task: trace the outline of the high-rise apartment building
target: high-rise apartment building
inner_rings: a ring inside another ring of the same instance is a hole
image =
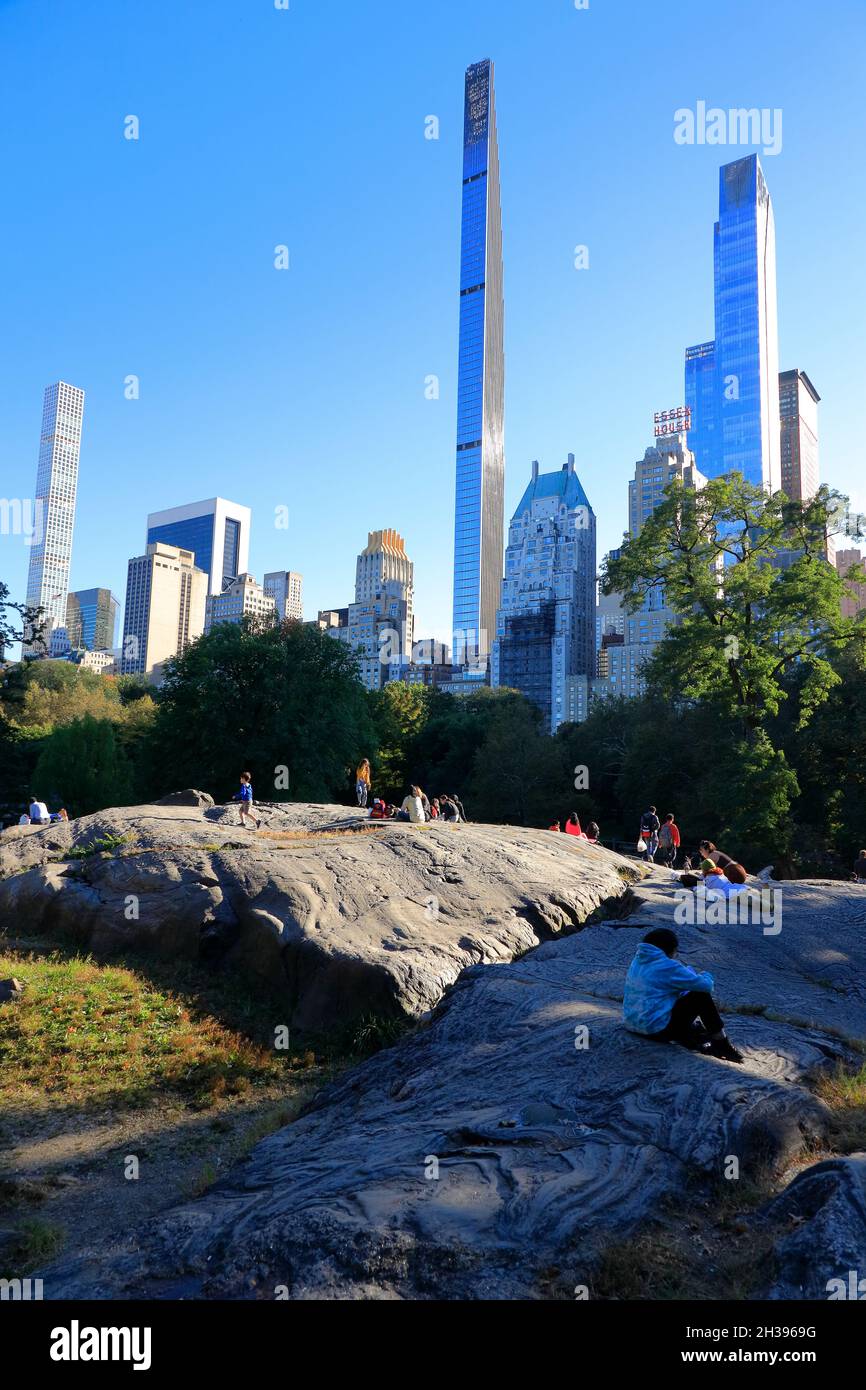
[[[720,171],[719,218],[714,227],[714,288],[715,340],[686,349],[685,392],[692,419],[688,440],[700,470],[710,479],[737,469],[750,482],[776,492],[781,484],[778,345],[775,239],[772,203],[758,156],[753,154],[723,166]]]
[[[24,655],[39,656],[48,652],[52,628],[65,626],[77,489],[84,400],[84,390],[60,381],[45,387],[39,456],[36,481],[33,544],[31,548],[26,601],[29,608],[43,608],[41,634],[30,633],[22,648]]]
[[[148,544],[145,555],[129,560],[122,653],[122,670],[124,674],[148,674],[157,684],[161,680],[165,660],[181,654],[204,631],[208,590],[208,574],[195,565],[193,551],[158,542]]]
[[[818,403],[821,399],[806,373],[798,369],[781,372],[779,377],[781,477],[781,490],[792,500],[807,501],[816,495],[820,483],[818,449]]]
[[[841,608],[843,617],[854,618],[866,609],[866,582],[849,584],[849,591],[842,600]],[[855,565],[862,566],[864,558],[859,549],[852,548],[836,551],[834,559],[837,568],[843,575]]]
[[[453,594],[454,664],[468,667],[469,678],[486,675],[489,648],[495,631],[502,571],[504,522],[504,315],[500,186],[493,62],[486,60],[468,67],[465,79],[462,214],[459,317],[458,408],[456,459],[455,531]]]
[[[547,729],[553,733],[566,717],[566,680],[575,674],[595,675],[596,520],[575,469],[574,454],[569,454],[566,464],[560,470],[542,475],[537,462],[533,462],[531,480],[511,520],[491,667],[491,684],[520,690],[542,711]]]
[[[275,602],[278,621],[291,620],[301,621],[303,617],[303,576],[296,572],[271,572],[265,574],[263,584],[265,594],[270,595]]]
[[[93,588],[86,590],[72,592],[68,595],[66,613],[66,625],[70,647],[74,650],[85,649],[89,651],[110,651],[115,647],[119,609],[119,601],[108,588]]]
[[[208,593],[219,594],[230,581],[248,571],[251,513],[249,508],[218,497],[149,514],[147,521],[147,545],[158,542],[193,552],[196,567],[208,574]]]
[[[355,602],[349,605],[345,622],[335,626],[328,619],[341,610],[330,610],[319,614],[319,624],[350,647],[358,659],[361,679],[368,689],[377,690],[387,683],[393,665],[412,652],[414,637],[414,566],[406,554],[404,539],[392,528],[369,533],[367,547],[358,556],[356,566]]]
[[[238,623],[245,617],[272,625],[278,620],[275,599],[249,574],[245,573],[228,583],[221,594],[209,594],[206,602],[205,632],[209,633],[215,625],[228,622]]]
[[[629,535],[634,538],[638,536],[645,521],[665,499],[665,491],[676,479],[686,486],[701,488],[707,480],[697,467],[693,453],[688,448],[686,442],[689,417],[688,410],[680,409],[657,413],[655,420],[655,444],[645,450],[644,457],[635,464],[635,476],[628,486],[629,510]]]

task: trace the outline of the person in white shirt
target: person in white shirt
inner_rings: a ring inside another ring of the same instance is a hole
[[[413,823],[425,823],[425,817],[423,804],[419,787],[413,785],[402,803],[399,815],[399,819],[407,819]]]
[[[46,803],[33,799],[31,803],[29,812],[31,823],[42,824],[50,824],[50,816]]]
[[[29,814],[25,813],[20,816],[18,824],[21,825],[27,825],[31,824],[31,819]]]

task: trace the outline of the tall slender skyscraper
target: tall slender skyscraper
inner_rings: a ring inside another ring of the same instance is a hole
[[[28,607],[42,607],[44,626],[40,639],[23,643],[24,655],[43,655],[48,651],[51,629],[65,625],[77,487],[84,398],[83,390],[61,381],[45,388],[35,502],[34,544],[31,550],[26,601]]]
[[[467,68],[465,83],[456,475],[454,584],[453,593],[454,663],[484,673],[495,630],[502,575],[504,524],[504,318],[500,187],[493,62],[486,60]]]
[[[688,441],[700,470],[709,478],[738,469],[748,481],[777,491],[781,484],[778,347],[775,240],[772,204],[758,156],[753,154],[723,166],[720,171],[719,219],[714,228],[715,340],[686,349],[685,390],[693,421]]]
[[[798,369],[781,372],[779,381],[781,428],[781,487],[789,498],[807,502],[817,493],[820,482],[818,456],[818,405],[820,397],[806,373]]]

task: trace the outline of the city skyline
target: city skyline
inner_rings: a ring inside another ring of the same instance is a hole
[[[353,447],[345,449],[331,420],[318,458],[305,449],[311,438],[302,413],[291,418],[292,467],[250,423],[265,394],[295,402],[312,381],[311,371],[284,371],[288,327],[296,337],[296,299],[312,270],[309,242],[292,237],[292,272],[282,281],[273,269],[269,238],[267,277],[253,280],[253,304],[246,331],[263,337],[253,357],[259,381],[243,375],[229,388],[203,338],[211,326],[191,315],[200,271],[211,276],[207,248],[183,269],[185,287],[168,323],[173,337],[182,310],[194,326],[181,334],[185,365],[177,364],[176,385],[155,369],[147,315],[134,285],[155,286],[146,247],[134,240],[134,267],[113,276],[110,256],[88,282],[97,300],[131,291],[132,329],[119,352],[99,313],[89,313],[111,350],[88,339],[73,306],[61,322],[51,363],[28,348],[3,386],[8,432],[2,491],[27,496],[34,461],[27,400],[55,373],[82,383],[88,390],[88,426],[72,583],[122,589],[127,560],[140,551],[141,515],[185,496],[242,495],[256,515],[254,574],[290,567],[305,573],[310,612],[350,593],[354,543],[346,532],[384,525],[399,526],[416,563],[419,628],[449,638],[448,534],[454,518],[446,461],[453,456],[454,354],[453,276],[457,258],[460,75],[471,57],[488,51],[497,63],[508,264],[509,515],[530,458],[557,452],[578,422],[577,458],[599,515],[599,554],[617,544],[625,524],[619,491],[644,440],[647,412],[681,396],[682,347],[710,316],[707,237],[720,165],[739,155],[737,149],[678,148],[671,135],[673,109],[724,78],[750,100],[773,107],[786,99],[776,71],[758,84],[754,69],[722,44],[716,69],[693,63],[686,86],[649,108],[648,136],[635,126],[632,105],[622,112],[628,140],[616,122],[603,139],[585,131],[578,162],[563,159],[593,108],[591,79],[575,105],[527,98],[521,84],[537,82],[542,53],[552,66],[576,60],[584,16],[540,20],[536,36],[482,6],[482,19],[459,18],[445,7],[442,32],[419,93],[398,82],[392,115],[399,123],[398,145],[381,152],[398,158],[421,202],[405,205],[399,225],[412,264],[422,235],[423,271],[412,285],[406,368],[394,372],[373,351],[370,373],[354,347],[321,373],[310,404],[327,388],[350,416]],[[828,252],[844,245],[855,217],[843,183],[831,232],[819,244],[811,208],[829,171],[809,157],[814,138],[791,122],[786,111],[786,139],[781,155],[766,157],[777,217],[782,366],[798,361],[822,387],[822,476],[844,489],[856,476],[852,394],[844,382],[856,359],[838,326],[838,298],[822,289]],[[676,176],[680,215],[661,237],[633,223],[624,243],[615,217],[644,187],[634,162],[642,148],[660,160],[653,188]],[[353,289],[341,324],[353,344],[357,286],[378,284],[380,249],[365,239],[331,267],[341,287]],[[612,145],[631,173],[609,199],[613,221],[602,222],[600,163]],[[140,149],[122,141],[112,158],[134,153],[153,177],[166,173],[166,145],[148,145],[144,119]],[[3,536],[3,573],[20,595],[26,548]],[[218,208],[223,278],[226,256],[249,279],[251,262],[242,238],[240,261],[224,238],[231,228],[228,210]],[[630,325],[614,354],[608,323],[625,295]],[[127,205],[142,176],[127,162],[121,177],[120,202]],[[590,269],[575,271],[571,254],[578,239],[590,246]],[[269,520],[280,503],[293,513],[289,532],[276,531]],[[325,504],[336,474],[347,518]],[[439,141],[424,141],[424,119],[439,109]],[[272,310],[259,315],[264,297],[281,299],[279,341]],[[593,16],[593,44],[610,45],[601,17]],[[434,370],[439,378],[439,398],[426,398],[422,384]],[[294,36],[310,41],[308,22],[293,15]],[[631,340],[650,342],[637,371]],[[129,375],[140,375],[140,398],[125,394]],[[384,187],[377,182],[360,211],[380,200]],[[269,31],[252,24],[250,43],[256,47]],[[382,452],[382,408],[393,426]],[[207,149],[226,141],[222,127],[206,139]],[[219,307],[237,323],[237,308],[230,298]],[[791,339],[792,315],[809,327]],[[647,102],[649,88],[640,85],[635,100]],[[282,368],[269,374],[267,352]],[[865,505],[850,483],[855,510]],[[622,280],[613,300],[612,271]],[[558,54],[554,36],[572,47]]]

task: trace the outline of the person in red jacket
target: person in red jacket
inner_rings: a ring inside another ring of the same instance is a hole
[[[565,833],[573,835],[578,837],[585,838],[582,831],[578,817],[576,812],[572,812],[567,819],[565,829]]]
[[[675,822],[674,813],[668,813],[665,817],[659,832],[659,855],[661,862],[669,867],[675,866],[679,851],[681,842],[680,832]]]

